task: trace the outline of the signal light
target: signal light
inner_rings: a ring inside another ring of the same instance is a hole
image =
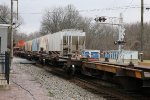
[[[101,22],[105,22],[107,19],[104,17],[98,17],[94,19],[94,20],[98,22],[98,21]]]
[[[99,17],[99,21],[101,22],[105,22],[106,20],[106,18],[104,17]]]
[[[115,41],[114,44],[117,45],[123,45],[127,42],[123,41],[122,41],[118,40],[120,41]]]
[[[98,18],[93,19],[97,22],[98,20]]]

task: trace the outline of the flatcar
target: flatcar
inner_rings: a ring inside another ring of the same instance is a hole
[[[69,76],[74,76],[75,73],[79,71],[83,74],[98,77],[98,78],[116,82],[120,84],[127,90],[137,90],[143,87],[145,87],[150,86],[150,76],[148,76],[150,71],[150,68],[146,67],[141,68],[140,66],[132,64],[112,63],[103,61],[99,61],[100,57],[100,50],[89,50],[85,49],[85,43],[86,35],[84,31],[71,29],[67,29],[62,31],[51,34],[50,34],[25,42],[25,49],[24,53],[23,53],[19,53],[30,60],[36,60],[40,62],[42,64],[53,64],[51,65],[56,66],[60,65],[62,69],[64,69],[68,75]],[[117,51],[108,51],[110,52],[109,56],[113,59],[117,58]],[[125,54],[124,58],[130,58],[130,56]],[[137,55],[137,52],[132,52],[132,55]],[[128,54],[128,51],[123,52]]]

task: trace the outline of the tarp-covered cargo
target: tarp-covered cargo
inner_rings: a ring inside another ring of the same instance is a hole
[[[78,51],[76,50],[80,51],[84,49],[85,47],[85,32],[84,32],[80,30],[75,30],[71,29],[73,30],[69,29],[71,30],[64,30],[53,34],[49,34],[48,37],[49,44],[48,45],[49,51],[62,51],[60,52],[64,54],[64,53],[68,54],[66,53],[72,53],[74,51]]]
[[[28,41],[26,41],[25,46],[25,50],[28,51],[32,51],[32,40]]]
[[[38,51],[38,43],[37,39],[33,39],[32,44],[32,51]]]
[[[52,51],[57,51],[61,53],[62,55],[70,53],[77,51],[80,51],[84,49],[85,47],[85,32],[84,32],[80,30],[71,29],[67,29],[65,30],[51,34],[48,34],[44,36],[34,39],[32,40],[34,41],[27,41],[25,44],[25,50],[28,51],[40,51],[42,50],[47,52]],[[32,45],[32,49],[31,47]]]

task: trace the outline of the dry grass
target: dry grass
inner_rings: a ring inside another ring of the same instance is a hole
[[[150,63],[150,60],[144,60],[145,63]]]
[[[144,60],[143,62],[139,62],[139,65],[148,66],[150,66],[150,60]]]

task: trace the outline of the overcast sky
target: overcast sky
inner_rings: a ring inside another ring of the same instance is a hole
[[[67,4],[71,4],[75,6],[77,10],[80,10],[80,14],[87,17],[92,17],[93,19],[97,16],[104,16],[115,17],[119,17],[119,13],[123,13],[124,22],[127,23],[131,23],[139,21],[140,23],[140,1],[142,0],[19,0],[19,12],[24,21],[24,23],[19,29],[20,32],[30,33],[31,32],[39,31],[40,27],[40,23],[42,19],[45,9],[62,6],[63,7],[69,5]],[[144,15],[144,20],[145,22],[149,22],[150,20],[150,10],[148,11],[145,10]],[[10,7],[11,0],[0,0],[0,4],[4,4],[9,6]],[[144,0],[144,3],[146,7],[150,7],[150,0]],[[16,10],[16,3],[14,0],[14,10]],[[97,9],[99,10],[94,10]],[[84,11],[81,11],[82,10]]]

